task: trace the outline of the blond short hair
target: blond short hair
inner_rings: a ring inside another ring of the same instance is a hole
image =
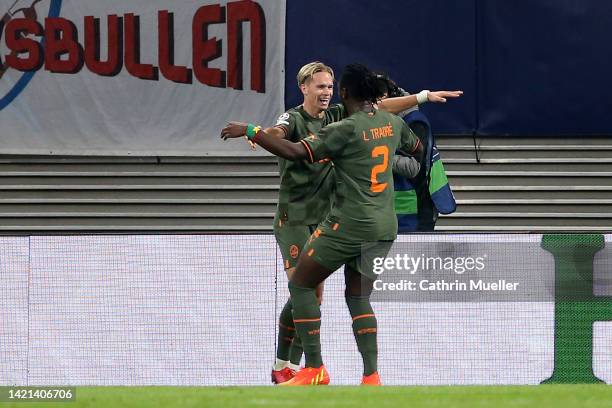
[[[330,74],[333,80],[334,78],[334,73],[332,68],[318,61],[316,61],[307,64],[300,68],[297,77],[298,86],[304,84],[312,78],[314,74],[321,72],[326,72]]]

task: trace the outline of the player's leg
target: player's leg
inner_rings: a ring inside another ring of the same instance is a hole
[[[287,366],[288,366],[290,358],[290,352],[296,333],[293,321],[291,298],[289,296],[279,316],[277,344],[275,370],[281,370]],[[289,278],[295,269],[293,266],[292,268],[286,269],[287,277]]]
[[[299,367],[303,353],[303,348],[300,336],[296,333],[293,339],[289,353],[289,359],[290,363],[289,367],[294,370],[297,370]],[[316,293],[317,299],[319,306],[322,304],[323,298],[324,282],[321,282],[316,289]]]
[[[377,320],[373,309],[370,302],[370,296],[373,286],[373,280],[365,276],[357,270],[358,269],[348,263],[345,267],[345,280],[346,284],[345,295],[346,302],[352,319],[352,327],[357,346],[363,361],[363,384],[380,385],[380,380],[378,376],[377,369],[378,348],[377,347]]]
[[[299,367],[303,351],[302,347],[293,322],[292,305],[291,299],[289,296],[279,316],[276,357],[272,372],[272,382],[278,384],[287,381],[292,378]],[[295,269],[296,264],[304,246],[314,229],[314,226],[300,225],[290,225],[279,222],[275,222],[274,232],[283,260],[283,264],[289,280]]]
[[[289,282],[289,288],[293,304],[293,316],[296,329],[302,341],[305,357],[305,363],[306,367],[318,367],[322,365],[320,350],[320,327],[321,323],[320,319],[321,315],[319,302],[317,298],[317,287],[334,271],[325,267],[317,262],[309,256],[301,256],[295,272]]]
[[[272,377],[272,382],[277,384],[287,381],[292,378],[298,367],[291,367],[290,358],[290,352],[296,333],[293,321],[291,299],[288,298],[279,316],[276,356],[271,375]],[[275,226],[274,230],[275,236],[283,261],[283,265],[289,279],[295,268],[299,254],[310,233],[308,226],[293,226],[280,222],[275,219]]]
[[[302,358],[303,352],[303,348],[300,336],[296,332],[290,347],[289,356],[289,367],[293,370],[297,371]],[[308,228],[309,232],[308,237],[301,235],[304,239],[300,246],[299,251],[300,255],[303,249],[303,248],[311,234],[315,232],[317,225],[309,225]],[[322,304],[323,290],[324,286],[324,282],[321,282],[317,287],[316,294],[319,306]],[[289,281],[295,269],[295,268],[291,268],[290,270],[287,270],[287,277]]]
[[[286,357],[288,368],[293,371],[293,376],[298,369],[302,357],[303,351],[300,339],[296,332],[293,320],[293,307],[290,295],[288,300],[279,317],[279,345],[277,349],[277,363],[280,357]],[[281,348],[280,341],[281,331],[284,327],[290,331],[290,336],[286,337],[286,340],[289,340],[288,349],[283,345]],[[290,280],[296,267],[291,268],[286,270],[288,280]]]
[[[299,358],[297,364],[293,365],[291,361],[291,353],[295,339],[296,332],[292,315],[292,306],[291,299],[288,298],[279,316],[278,328],[277,347],[275,362],[272,369],[271,377],[273,383],[278,384],[288,381],[292,378],[299,367]],[[300,351],[300,359],[301,357],[301,349]]]
[[[381,385],[377,365],[378,352],[377,343],[377,335],[378,329],[376,316],[370,302],[370,298],[373,288],[373,284],[377,277],[373,269],[374,259],[386,257],[393,244],[393,241],[363,242],[359,256],[349,261],[345,267],[345,278],[346,286],[345,297],[353,322],[353,330],[358,349],[362,356],[364,369],[362,383],[364,385]]]
[[[329,383],[329,377],[322,361],[320,339],[321,315],[319,302],[316,295],[317,287],[334,271],[323,266],[308,256],[303,255],[298,262],[296,270],[289,282],[289,288],[293,305],[293,315],[295,327],[298,335],[301,340],[305,357],[305,368],[299,371],[294,378],[281,384],[289,386],[298,385],[325,385]]]
[[[316,287],[348,260],[357,257],[361,251],[360,243],[353,240],[351,233],[341,233],[337,223],[326,220],[315,230],[305,246],[299,259],[295,272],[288,283],[293,305],[293,314],[296,330],[301,339],[304,350],[305,360],[305,368],[299,371],[293,379],[283,384],[288,385],[329,384],[329,377],[322,362],[320,338],[321,316],[320,308],[316,293]]]

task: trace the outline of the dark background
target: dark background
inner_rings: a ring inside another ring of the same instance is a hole
[[[363,62],[371,68],[385,71],[403,87],[412,92],[422,90],[464,90],[464,96],[445,105],[425,105],[422,110],[430,117],[435,133],[521,136],[612,135],[612,0],[377,0],[287,0],[286,62],[286,108],[298,105],[303,100],[294,79],[300,67],[310,61],[319,60],[333,66],[338,80],[345,65],[352,62]]]

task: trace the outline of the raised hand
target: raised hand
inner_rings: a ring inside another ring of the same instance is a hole
[[[428,92],[428,101],[435,103],[444,103],[448,100],[445,98],[457,98],[463,95],[463,91],[432,91]]]

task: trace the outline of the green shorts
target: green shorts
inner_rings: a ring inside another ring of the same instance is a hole
[[[377,257],[385,257],[388,253],[393,243],[392,240],[369,242],[356,238],[357,235],[343,229],[339,223],[327,219],[316,228],[311,237],[303,248],[304,256],[309,256],[318,263],[328,269],[334,271],[338,269],[341,265],[346,265],[354,269],[371,280],[377,280],[377,275],[373,273],[373,259]]]
[[[296,267],[299,256],[302,252],[304,246],[317,226],[315,225],[298,225],[280,224],[276,223],[274,229],[274,234],[282,256],[285,270]]]

